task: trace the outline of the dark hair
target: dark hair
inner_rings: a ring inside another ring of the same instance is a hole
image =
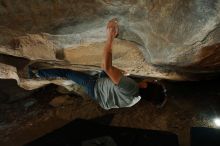
[[[148,87],[146,88],[139,88],[139,93],[142,98],[148,100],[160,99],[166,96],[166,91],[163,85],[162,85],[157,82],[156,83],[152,82],[148,82]]]

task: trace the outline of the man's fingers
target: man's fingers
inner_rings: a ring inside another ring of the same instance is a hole
[[[110,23],[108,23],[107,28],[114,28],[116,24],[117,23],[112,22]]]
[[[114,19],[110,20],[111,22],[118,23],[118,19],[116,18],[112,18]]]
[[[107,27],[113,27],[118,24],[118,22],[117,18],[114,18],[108,22]]]

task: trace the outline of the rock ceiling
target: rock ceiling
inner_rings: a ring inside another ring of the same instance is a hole
[[[26,79],[27,66],[31,65],[41,68],[50,68],[54,67],[65,68],[69,68],[75,70],[99,71],[102,52],[106,34],[105,31],[106,24],[110,19],[114,17],[118,18],[120,25],[120,32],[118,37],[114,44],[113,60],[115,65],[135,75],[161,78],[173,80],[192,80],[212,78],[217,76],[220,69],[220,1],[216,0],[138,0],[61,0],[49,0],[45,1],[35,0],[0,0],[0,63],[1,69],[0,74],[0,78],[5,79],[15,79],[20,87],[31,90],[42,86],[51,83],[51,81],[38,81]]]

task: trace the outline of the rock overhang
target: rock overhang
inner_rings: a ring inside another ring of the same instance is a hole
[[[143,71],[139,69],[144,67],[137,66],[129,70],[138,70],[130,73],[143,76],[142,75],[162,78],[174,80],[191,80],[196,79],[197,74],[201,75],[200,79],[204,79],[207,73],[214,77],[219,71],[219,30],[220,19],[219,12],[220,3],[217,1],[210,1],[206,0],[202,1],[197,0],[189,1],[176,1],[172,0],[160,1],[151,1],[131,0],[127,1],[115,0],[103,0],[105,1],[98,0],[92,1],[88,0],[80,1],[75,0],[61,1],[7,1],[1,0],[0,23],[1,49],[1,53],[22,57],[31,60],[25,67],[33,63],[42,62],[62,62],[67,66],[74,63],[65,58],[71,50],[80,56],[80,53],[91,52],[86,58],[97,58],[97,54],[92,55],[95,51],[90,48],[101,49],[102,45],[105,40],[105,30],[107,21],[114,17],[118,18],[120,27],[120,32],[116,44],[121,44],[118,50],[131,46],[126,44],[132,43],[133,47],[127,49],[127,56],[132,48],[141,53],[137,58],[132,59],[146,67]],[[118,63],[120,67],[126,69],[126,63],[130,65],[129,61],[119,59]],[[119,54],[115,51],[116,58],[122,58],[126,51],[125,49],[123,53]],[[86,65],[82,58],[78,60],[78,65]],[[98,67],[98,61],[93,64]],[[174,78],[173,74],[178,75]]]

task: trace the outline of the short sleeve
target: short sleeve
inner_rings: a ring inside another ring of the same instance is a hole
[[[138,94],[138,89],[139,91],[137,83],[132,79],[128,77],[124,76],[123,76],[120,81],[118,85],[119,89],[123,94],[127,95],[134,96]]]

